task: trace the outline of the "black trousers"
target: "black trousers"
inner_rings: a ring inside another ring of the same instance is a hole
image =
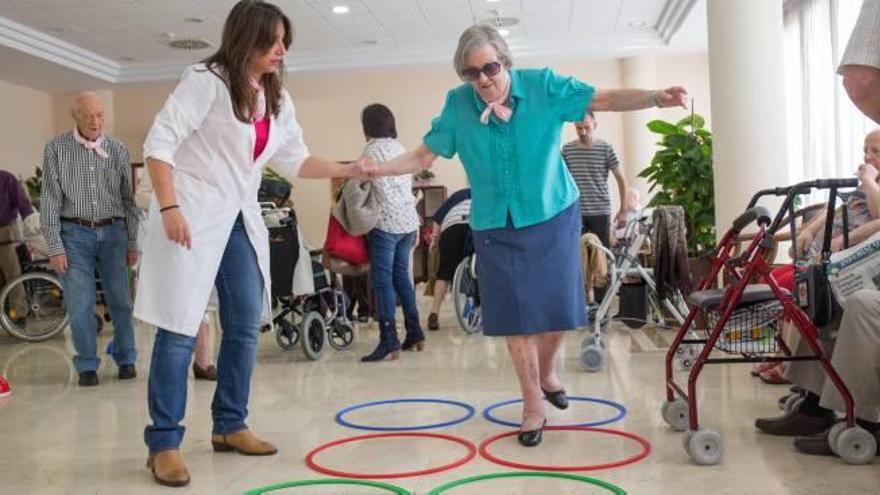
[[[343,284],[343,288],[349,299],[349,305],[347,309],[347,315],[349,319],[353,319],[356,305],[358,316],[373,316],[370,305],[368,274],[356,277],[346,276],[342,276]]]

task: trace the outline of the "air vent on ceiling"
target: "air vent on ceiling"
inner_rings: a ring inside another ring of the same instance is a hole
[[[484,22],[498,29],[503,28],[508,28],[516,25],[520,22],[518,18],[512,17],[497,16],[485,19]]]
[[[202,39],[178,39],[167,42],[171,48],[179,50],[185,50],[189,51],[206,49],[210,47],[211,43]]]

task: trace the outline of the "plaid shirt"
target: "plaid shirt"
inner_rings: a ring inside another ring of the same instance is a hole
[[[72,130],[55,138],[46,145],[44,153],[44,175],[41,197],[41,228],[47,244],[49,256],[64,254],[65,250],[61,238],[61,217],[92,221],[100,221],[112,218],[124,218],[127,226],[130,250],[136,250],[137,223],[138,218],[133,196],[129,153],[121,142],[105,136],[102,147],[110,155],[105,160],[75,141]]]

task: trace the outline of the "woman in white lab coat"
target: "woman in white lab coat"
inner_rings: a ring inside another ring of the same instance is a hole
[[[270,319],[268,234],[261,218],[257,197],[262,169],[271,158],[275,169],[289,176],[315,178],[338,177],[367,178],[376,168],[361,161],[348,166],[309,156],[289,93],[282,88],[283,60],[292,38],[290,21],[276,6],[259,0],[242,0],[234,6],[226,21],[219,50],[202,63],[188,68],[155,120],[145,142],[144,155],[156,194],[148,215],[134,316],[158,327],[153,350],[148,389],[149,412],[153,423],[145,428],[145,440],[150,452],[148,464],[157,483],[172,486],[185,486],[191,479],[178,450],[185,430],[180,424],[185,414],[188,368],[199,324],[213,288],[217,290],[223,332],[218,360],[218,381],[212,405],[213,426],[212,445],[216,452],[236,452],[247,455],[270,455],[277,452],[276,446],[253,435],[246,425],[250,378],[255,361],[259,326]]]
[[[217,381],[216,367],[214,364],[212,338],[213,331],[210,324],[209,311],[216,311],[216,297],[213,306],[210,304],[197,331],[192,368],[195,379],[200,380]],[[140,211],[148,211],[154,194],[151,180],[148,173],[142,173],[138,178],[135,195],[135,202]],[[142,241],[145,236],[145,224],[141,221],[138,236]]]

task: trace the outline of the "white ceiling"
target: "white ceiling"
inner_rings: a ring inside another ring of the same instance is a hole
[[[289,70],[302,70],[449,62],[459,34],[469,25],[499,15],[520,19],[511,29],[508,38],[516,57],[547,56],[617,57],[641,51],[706,51],[705,0],[420,0],[274,0],[293,21],[297,34],[287,62]],[[7,50],[0,50],[0,78],[16,82],[34,78],[32,86],[47,89],[70,85],[62,75],[72,70],[101,85],[177,78],[182,67],[211,53],[214,48],[198,51],[175,51],[166,46],[169,38],[203,38],[217,47],[223,22],[235,0],[0,0],[0,46],[30,55],[33,63],[22,63]],[[333,5],[347,4],[351,11],[343,16],[332,13]],[[59,77],[46,77],[47,64],[59,67]],[[194,17],[203,21],[196,23],[184,20]]]

